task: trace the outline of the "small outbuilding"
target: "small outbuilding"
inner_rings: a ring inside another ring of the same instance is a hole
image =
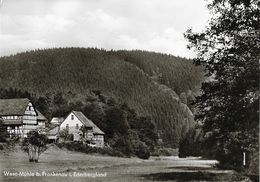
[[[53,127],[46,132],[47,137],[50,143],[56,143],[58,141],[59,137],[59,133],[60,129],[59,126],[55,126]]]
[[[64,120],[64,118],[62,117],[53,117],[51,121],[50,120],[50,124],[57,126],[59,126]]]

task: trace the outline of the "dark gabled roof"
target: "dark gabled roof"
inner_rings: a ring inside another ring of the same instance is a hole
[[[38,116],[37,115],[37,120],[42,121],[47,121],[47,119],[40,111],[36,109],[36,112]]]
[[[100,134],[104,135],[105,133],[102,131],[90,120],[81,112],[77,111],[72,111],[73,114],[87,127],[92,127],[93,129],[93,133],[96,134]]]
[[[93,132],[94,136],[95,134],[100,135],[104,135],[105,133],[99,128],[95,125],[93,128]]]
[[[16,99],[0,99],[0,116],[14,115],[18,115],[19,116],[24,115],[26,108],[28,105],[30,101],[29,99],[25,98],[20,98]]]
[[[93,127],[93,122],[88,119],[82,112],[76,111],[72,111],[73,114],[87,127]]]
[[[59,132],[59,126],[55,126],[55,127],[50,129],[50,130],[47,131],[47,135],[57,135]]]

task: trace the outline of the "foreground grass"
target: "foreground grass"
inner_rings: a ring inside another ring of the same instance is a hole
[[[40,156],[40,163],[32,163],[28,162],[28,156],[19,150],[2,152],[0,155],[0,167],[1,171],[0,182],[16,182],[20,181],[33,182],[42,182],[53,181],[57,182],[62,181],[74,182],[79,181],[114,181],[118,182],[129,181],[250,181],[248,178],[240,177],[232,171],[223,170],[219,170],[213,167],[217,161],[211,160],[202,160],[195,158],[180,159],[176,157],[160,157],[152,158],[149,160],[143,160],[136,158],[125,158],[97,155],[99,154],[91,155],[59,149],[58,147],[53,146]],[[7,177],[3,175],[3,171],[18,172],[38,172],[53,173],[51,172],[70,174],[77,173],[82,174],[86,173],[91,174],[106,174],[106,177],[35,177]]]

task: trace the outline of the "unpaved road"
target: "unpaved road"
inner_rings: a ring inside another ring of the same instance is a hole
[[[71,182],[82,181],[115,181],[119,182],[130,181],[233,181],[234,179],[229,177],[233,175],[233,171],[217,170],[219,169],[214,168],[216,161],[212,160],[202,160],[198,158],[189,158],[181,159],[177,157],[153,157],[148,160],[143,160],[136,158],[124,158],[96,155],[91,155],[63,150],[54,147],[51,148],[41,155],[39,163],[30,163],[26,154],[19,150],[11,152],[2,152],[0,155],[0,168],[1,172],[0,181],[16,182],[20,181],[31,182],[45,182],[49,181],[60,182],[66,181]],[[243,182],[248,180],[239,180]]]

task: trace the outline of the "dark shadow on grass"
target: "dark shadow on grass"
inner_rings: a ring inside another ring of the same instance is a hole
[[[216,180],[216,176],[221,174],[216,174],[208,172],[203,172],[200,171],[196,172],[177,172],[159,173],[155,173],[147,175],[145,175],[141,176],[150,180],[159,181],[174,181],[178,182],[191,181],[214,181]]]
[[[213,170],[216,168],[210,167],[199,167],[193,166],[195,167],[187,166],[176,166],[172,167],[168,167],[167,169],[176,169],[189,170],[187,171],[193,170],[191,171],[196,170],[204,171],[209,170]]]

